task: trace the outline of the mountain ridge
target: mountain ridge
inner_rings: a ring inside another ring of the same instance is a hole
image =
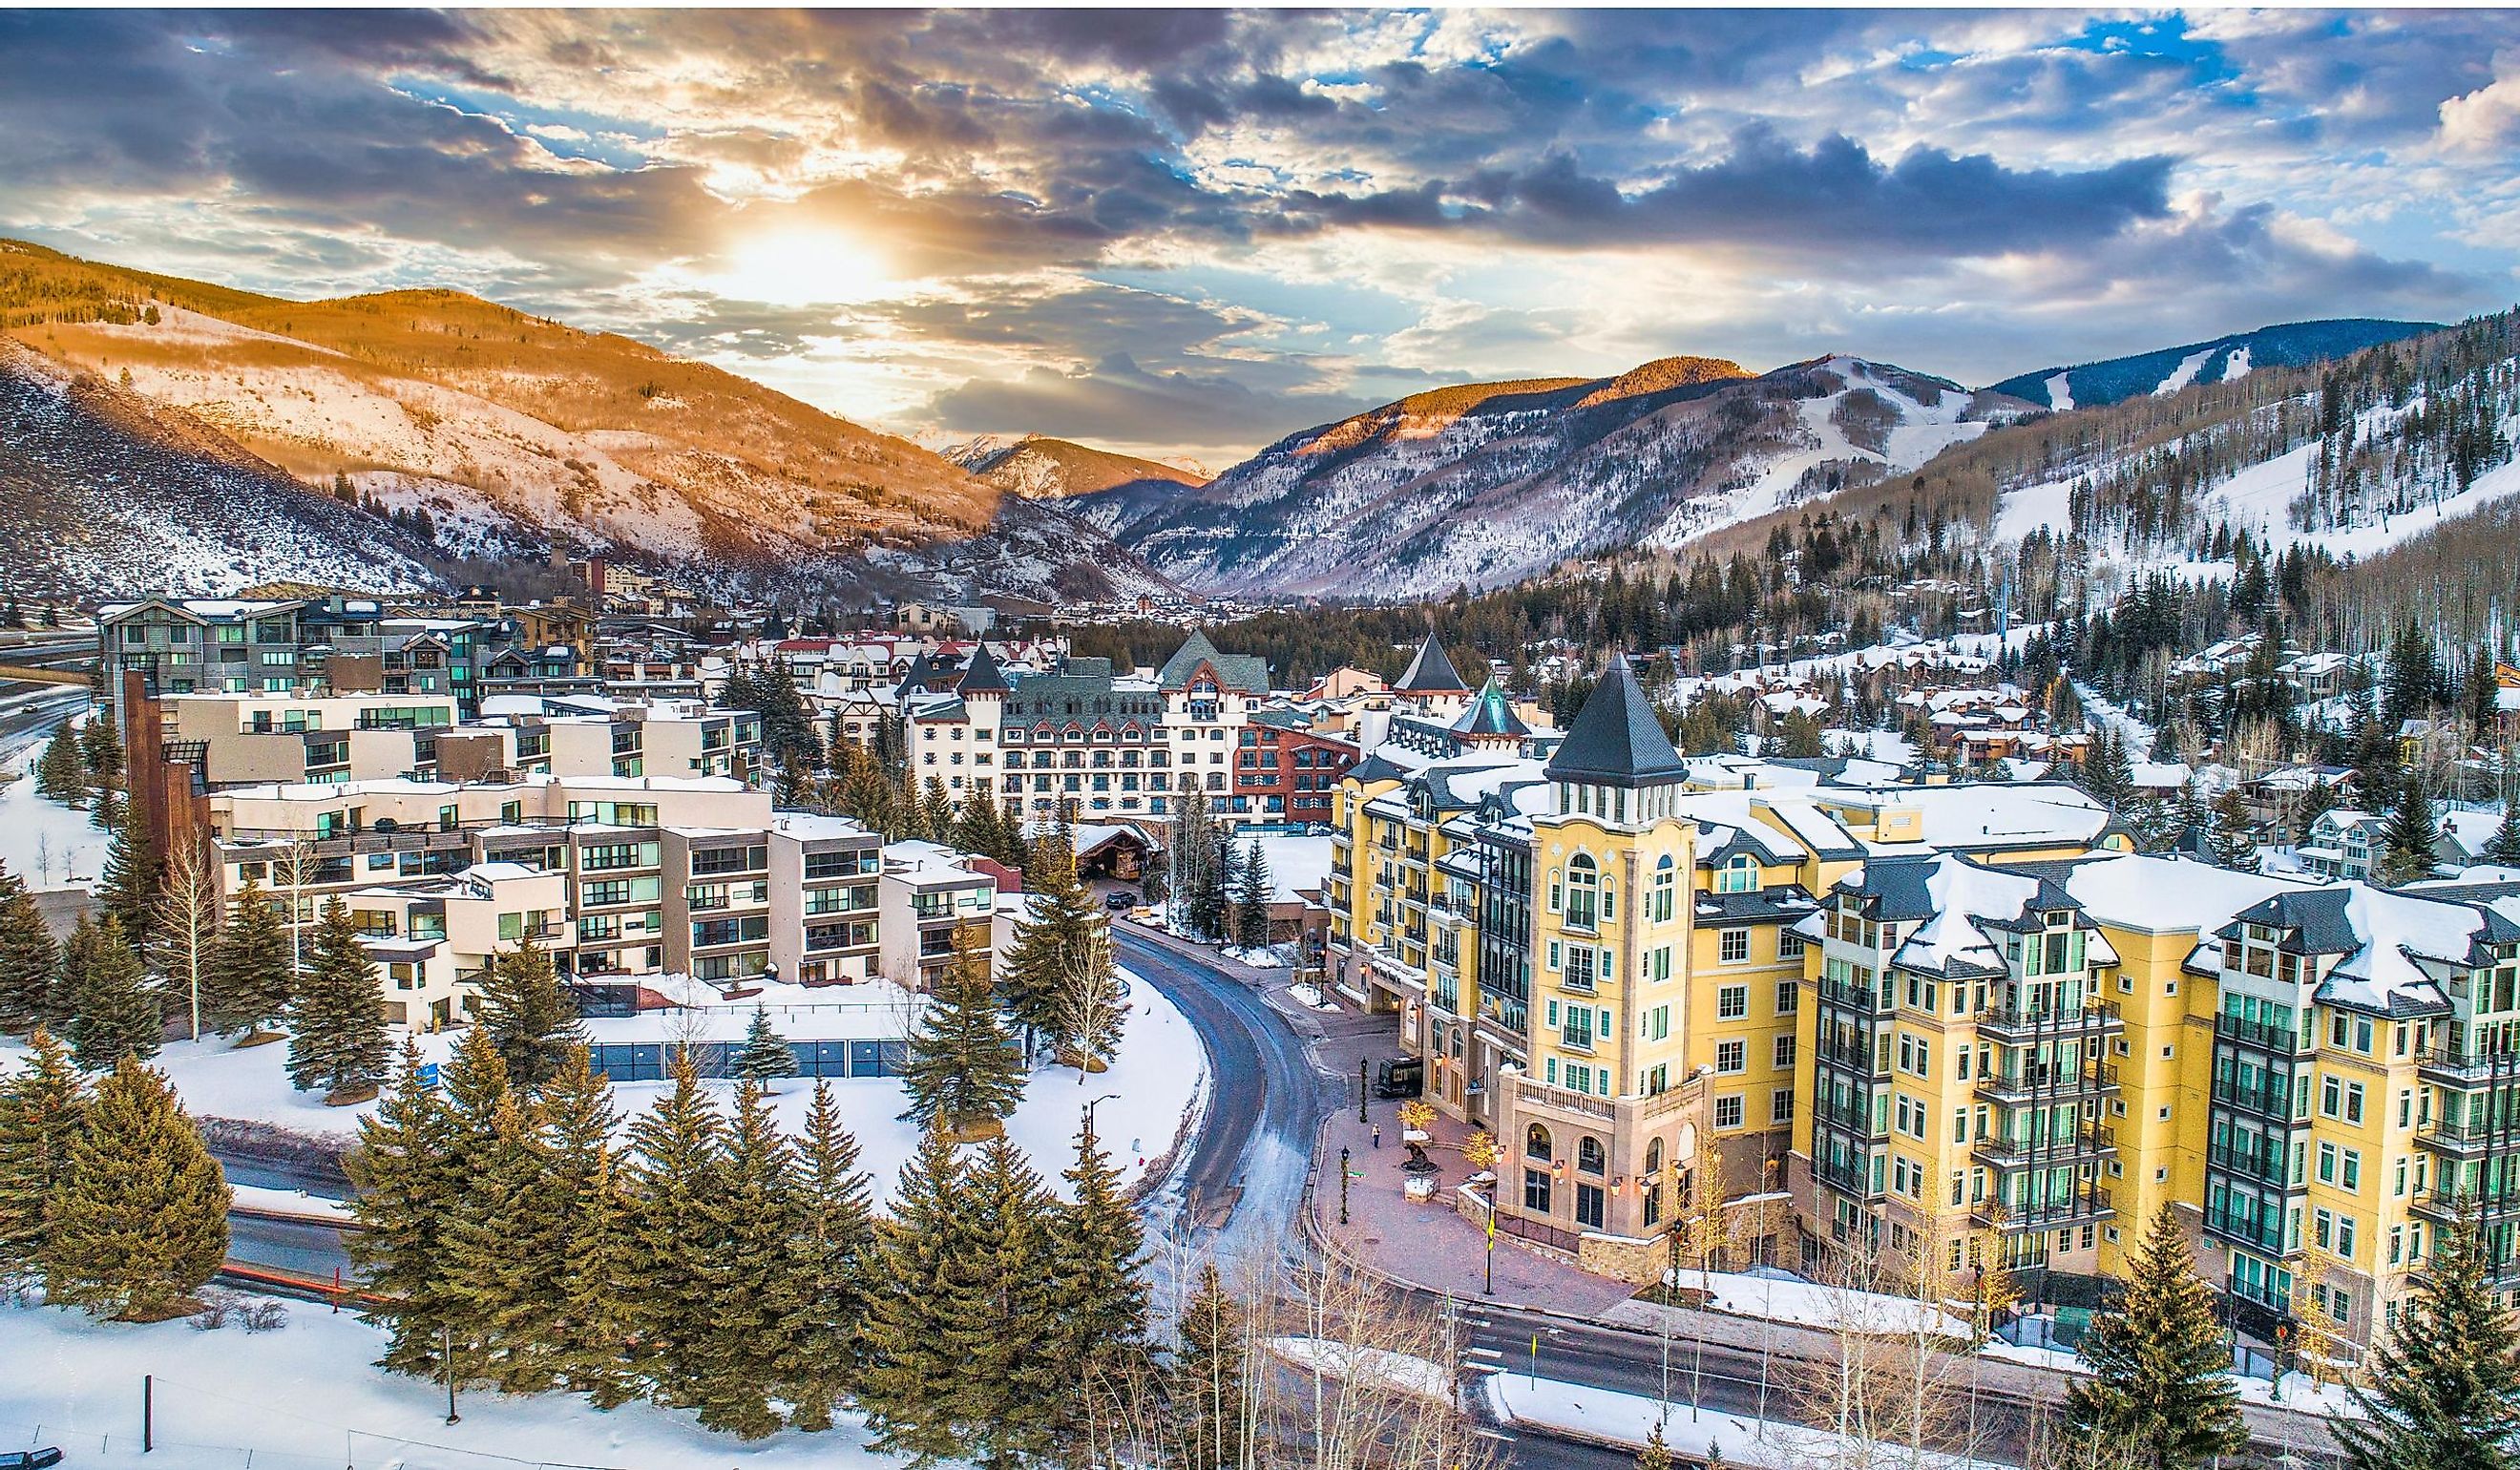
[[[22,243],[0,241],[0,331],[70,372],[92,372],[216,431],[241,451],[311,488],[336,483],[400,512],[428,511],[455,555],[523,543],[560,543],[762,582],[906,584],[942,592],[1038,597],[1065,588],[1155,590],[1166,586],[1088,526],[1015,498],[915,444],[839,418],[706,364],[689,362],[616,334],[587,332],[466,294],[432,288],[302,302],[91,262]]]

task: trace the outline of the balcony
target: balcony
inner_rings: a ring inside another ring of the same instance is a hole
[[[1866,1103],[1842,1102],[1823,1096],[1815,1098],[1812,1111],[1816,1125],[1840,1130],[1867,1138],[1886,1137],[1888,1133],[1886,1123],[1876,1125],[1871,1108]]]
[[[2418,1074],[2424,1081],[2454,1087],[2468,1087],[2493,1082],[2508,1082],[2520,1078],[2520,1052],[2489,1052],[2454,1048],[2437,1043],[2425,1048],[2418,1057]]]
[[[2032,1167],[2046,1167],[2101,1162],[2117,1151],[2113,1130],[2095,1122],[2088,1122],[2063,1135],[2038,1139],[2014,1139],[1998,1136],[1980,1139],[1972,1148],[1976,1160],[2000,1172]]]
[[[1612,1100],[1574,1092],[1522,1079],[1515,1082],[1517,1102],[1522,1106],[1545,1108],[1607,1122],[1615,1120],[1616,1110]]]
[[[1817,984],[1822,1003],[1871,1013],[1879,1004],[1877,992],[1869,986],[1851,986],[1822,977]]]
[[[2412,1207],[2414,1213],[2447,1226],[2472,1212],[2481,1222],[2490,1224],[2520,1220],[2520,1192],[2487,1193],[2477,1191],[2444,1192],[2437,1189],[2424,1194]]]
[[[2203,1217],[2205,1234],[2216,1239],[2280,1258],[2298,1252],[2285,1249],[2283,1220],[2281,1210],[2269,1210],[2252,1215],[2227,1209],[2218,1210],[2209,1203]]]
[[[2082,1184],[2065,1195],[2032,1204],[2008,1206],[1990,1201],[1973,1208],[1972,1218],[1986,1225],[2004,1231],[2054,1229],[2101,1221],[2114,1215],[2110,1189],[2097,1184]]]
[[[2038,1067],[2014,1074],[1999,1073],[1979,1078],[1977,1086],[1980,1097],[1994,1102],[2050,1100],[2092,1094],[2101,1094],[2119,1089],[2119,1070],[2113,1063],[2088,1062],[2078,1069]]]
[[[2289,1085],[2243,1087],[2218,1078],[2211,1086],[2209,1096],[2214,1104],[2271,1121],[2289,1124],[2295,1120],[2295,1104]]]
[[[2218,1013],[2214,1019],[2214,1031],[2217,1039],[2259,1047],[2277,1054],[2290,1055],[2305,1052],[2310,1048],[2297,1030],[2289,1028],[2280,1029],[2261,1021],[2251,1021],[2226,1013]]]
[[[1820,1183],[1862,1202],[1876,1202],[1886,1198],[1886,1189],[1873,1185],[1868,1156],[1838,1161],[1817,1156],[1812,1163],[1812,1176]]]
[[[2281,1146],[2256,1150],[2239,1149],[2227,1144],[2209,1144],[2208,1163],[2213,1169],[2239,1176],[2256,1183],[2290,1191],[2304,1189],[2307,1185],[2293,1180]]]
[[[2498,1122],[2460,1122],[2437,1121],[2418,1124],[2416,1141],[2437,1151],[2462,1157],[2478,1157],[2490,1151],[2509,1151],[2520,1147],[2520,1116]]]
[[[2095,1002],[2078,1008],[2028,1008],[2015,1004],[1997,1005],[1980,1012],[1974,1020],[1980,1035],[1985,1040],[2032,1042],[2060,1039],[2102,1038],[2123,1030],[2121,1007],[2114,1002]]]

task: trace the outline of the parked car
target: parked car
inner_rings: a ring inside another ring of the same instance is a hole
[[[1123,890],[1108,894],[1105,901],[1107,909],[1114,912],[1126,911],[1135,908],[1139,901],[1136,894]]]
[[[40,1470],[63,1463],[63,1452],[56,1446],[32,1449],[14,1451],[0,1451],[0,1470]]]

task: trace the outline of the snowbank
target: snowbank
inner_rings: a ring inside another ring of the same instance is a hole
[[[1499,1419],[1559,1432],[1580,1439],[1642,1448],[1659,1420],[1666,1444],[1676,1456],[1701,1461],[1719,1452],[1729,1464],[1767,1470],[1816,1470],[1877,1465],[1886,1459],[1879,1448],[1827,1431],[1789,1422],[1704,1410],[1693,1411],[1685,1403],[1664,1404],[1657,1399],[1500,1370],[1487,1376],[1482,1388]],[[1965,1456],[1928,1451],[1915,1462],[1926,1470],[2009,1470],[2005,1463],[1983,1455]]]
[[[1907,1333],[1920,1330],[1964,1338],[1971,1334],[1966,1321],[1905,1297],[1824,1285],[1782,1275],[1682,1270],[1672,1279],[1676,1290],[1707,1289],[1709,1309],[1732,1314],[1825,1328],[1845,1327],[1871,1333]]]
[[[237,1327],[199,1332],[180,1320],[148,1325],[106,1324],[59,1309],[0,1307],[0,1339],[9,1342],[10,1372],[0,1376],[0,1444],[60,1446],[69,1465],[160,1470],[491,1470],[539,1462],[637,1470],[701,1465],[756,1467],[890,1467],[897,1462],[869,1450],[862,1421],[851,1414],[828,1434],[786,1432],[752,1444],[699,1430],[690,1416],[636,1403],[605,1413],[570,1396],[512,1398],[483,1393],[463,1396],[460,1424],[446,1424],[444,1390],[431,1382],[388,1375],[369,1365],[383,1349],[384,1336],[354,1316],[291,1303],[285,1329],[249,1335]],[[156,1451],[141,1453],[141,1380],[153,1376]]]
[[[110,835],[93,824],[90,813],[46,799],[36,792],[32,771],[49,740],[39,739],[8,759],[7,768],[20,778],[0,785],[0,858],[11,871],[36,890],[91,886],[102,873]]]
[[[1453,1373],[1440,1363],[1392,1351],[1315,1338],[1282,1337],[1270,1340],[1271,1352],[1300,1369],[1319,1368],[1333,1377],[1376,1383],[1411,1394],[1447,1401],[1453,1398]]]

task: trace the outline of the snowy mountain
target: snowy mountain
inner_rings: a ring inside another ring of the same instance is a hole
[[[2408,339],[2380,351],[2306,369],[2262,372],[2170,405],[2139,398],[2045,420],[2015,432],[2032,437],[2006,462],[1968,467],[1996,492],[1991,514],[1980,520],[1990,545],[2017,544],[2044,533],[2059,543],[2079,539],[2087,559],[2133,569],[2171,566],[2194,576],[2228,575],[2230,563],[2199,558],[2198,551],[2244,533],[2263,555],[2296,546],[2362,561],[2520,494],[2520,467],[2511,457],[2520,435],[2520,321],[2508,313]],[[1928,494],[1958,468],[1946,463],[1928,469]],[[1989,439],[1986,451],[2009,450],[2002,440]]]
[[[0,337],[0,567],[21,597],[64,598],[142,588],[209,595],[278,581],[355,585],[385,593],[434,589],[442,579],[424,562],[430,551],[398,527],[325,495],[310,494],[297,481],[199,423],[95,376],[62,367],[13,340]]]
[[[445,555],[498,554],[559,542],[710,577],[769,585],[911,585],[961,595],[1047,596],[1064,585],[1150,590],[1162,584],[1098,534],[1048,507],[1027,505],[936,455],[735,377],[616,335],[582,332],[457,292],[422,290],[301,303],[94,264],[17,243],[0,242],[0,329],[53,362],[58,375],[87,373],[173,415],[311,494],[340,483],[394,510],[428,510]]]
[[[2365,319],[2338,319],[2275,325],[2206,341],[2070,367],[2056,366],[2019,375],[1992,385],[1989,390],[2057,411],[2104,406],[2146,394],[2165,396],[2192,384],[2234,380],[2257,369],[2303,366],[2343,357],[2372,346],[2439,330],[2440,324]]]
[[[1065,510],[1107,533],[1122,521],[1167,502],[1209,478],[1169,465],[1050,437],[1031,436],[1013,442],[975,440],[947,454],[982,480],[1008,494],[1027,500],[1060,502]]]
[[[1688,357],[1658,360],[1608,379],[1546,379],[1441,388],[1289,436],[1200,488],[1153,498],[1115,491],[1084,497],[1077,508],[1164,573],[1191,586],[1242,595],[1440,596],[1462,584],[1481,589],[1536,573],[1569,557],[1634,545],[1678,546],[1717,528],[1922,462],[2029,406],[1889,366],[1834,355],[1754,377],[1733,363]]]

